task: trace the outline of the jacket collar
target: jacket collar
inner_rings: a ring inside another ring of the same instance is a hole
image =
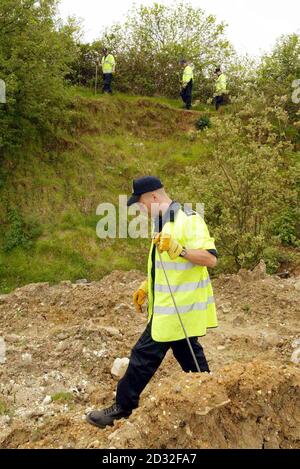
[[[174,222],[176,216],[178,212],[181,208],[181,206],[178,202],[174,201],[172,201],[164,215],[160,218],[158,215],[154,220],[154,230],[157,234],[160,230],[160,224],[162,229],[167,222]]]

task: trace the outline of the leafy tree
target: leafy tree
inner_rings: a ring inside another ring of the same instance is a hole
[[[293,119],[299,109],[299,105],[292,101],[293,88],[292,86],[294,81],[300,78],[300,34],[290,34],[279,38],[272,52],[263,56],[261,63],[258,69],[258,75],[257,86],[259,89],[264,91],[271,101],[274,96],[287,96],[286,104],[285,108]]]
[[[103,47],[100,41],[96,41],[92,44],[86,44],[82,43],[78,44],[78,55],[73,63],[70,71],[67,76],[68,80],[70,80],[73,84],[81,86],[86,86],[93,87],[95,83],[95,70],[96,62],[98,62],[99,70],[99,74],[101,74],[100,62],[102,49]]]
[[[101,36],[101,43],[105,44],[117,57],[117,65],[116,84],[120,90],[143,94],[159,94],[169,96],[177,96],[182,72],[179,65],[179,60],[184,57],[192,61],[195,66],[195,81],[197,94],[206,99],[212,94],[212,88],[211,73],[218,64],[228,64],[234,52],[225,35],[225,24],[217,22],[216,18],[212,15],[207,15],[201,8],[195,8],[184,1],[170,6],[155,3],[151,6],[134,7],[128,14],[124,24],[117,24],[107,29]]]
[[[270,106],[266,97],[262,94],[256,97],[261,104],[258,108],[256,101],[252,101],[251,94],[242,106],[235,104],[237,111],[232,114],[224,114],[213,119],[211,129],[206,130],[208,148],[211,148],[205,168],[202,166],[191,171],[190,177],[191,181],[190,198],[196,193],[205,206],[205,213],[210,222],[214,226],[213,230],[223,257],[233,261],[237,267],[253,267],[270,246],[275,246],[281,243],[299,246],[299,215],[300,177],[299,168],[292,156],[292,144],[286,139],[285,132],[288,119],[287,113],[283,108],[284,102],[279,99]]]
[[[76,24],[71,19],[66,26],[56,19],[57,7],[57,0],[1,0],[0,19],[0,77],[6,82],[7,102],[6,106],[0,105],[0,156],[6,149],[11,151],[25,142],[48,138],[55,135],[57,129],[65,117],[67,98],[64,88],[64,79],[69,69],[69,65],[75,58],[77,51],[74,38],[77,28]]]

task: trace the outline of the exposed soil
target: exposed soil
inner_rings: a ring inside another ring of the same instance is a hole
[[[160,103],[141,98],[133,101],[129,103],[115,97],[113,101],[104,99],[93,100],[80,97],[74,100],[73,106],[75,110],[79,111],[84,107],[88,109],[95,119],[85,118],[82,116],[76,120],[76,135],[83,133],[85,134],[102,133],[113,133],[128,132],[141,138],[153,138],[160,139],[182,133],[196,127],[195,123],[201,114],[197,111],[189,111],[181,109],[175,109],[165,104]]]
[[[46,283],[28,285],[0,298],[0,336],[4,337],[7,346],[6,363],[0,365],[0,448],[216,448],[298,448],[300,434],[299,388],[300,378],[299,365],[291,362],[291,356],[299,346],[300,277],[282,279],[276,276],[266,276],[262,263],[252,272],[242,271],[236,275],[221,276],[213,282],[218,309],[219,326],[200,339],[213,372],[212,374],[184,374],[170,352],[143,394],[139,409],[135,410],[129,419],[118,421],[115,425],[101,431],[85,423],[85,415],[89,410],[112,404],[117,380],[110,373],[115,358],[129,357],[131,349],[146,325],[146,308],[144,314],[136,314],[132,301],[132,293],[144,276],[139,272],[114,272],[98,282],[73,284],[65,281],[53,286]]]

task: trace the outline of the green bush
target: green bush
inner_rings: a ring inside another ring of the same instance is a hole
[[[263,257],[266,264],[268,274],[275,274],[278,270],[279,267],[283,264],[288,264],[295,261],[294,256],[291,252],[284,251],[279,245],[275,246],[270,246],[265,248],[263,253]]]
[[[296,207],[299,199],[299,187],[296,164],[292,156],[291,145],[278,131],[278,124],[284,126],[287,114],[281,106],[256,108],[249,99],[248,104],[243,106],[233,114],[215,117],[212,128],[207,130],[205,137],[207,141],[208,159],[205,169],[200,165],[189,171],[190,177],[190,192],[198,194],[198,200],[204,203],[206,216],[216,239],[221,255],[229,256],[234,260],[236,267],[252,268],[263,257],[266,247],[278,245],[280,241],[289,244],[297,245],[296,212],[288,207]],[[270,259],[270,269],[276,269],[275,261]],[[285,215],[278,218],[278,214]]]
[[[8,252],[14,249],[15,247],[20,246],[27,249],[32,247],[33,243],[42,233],[42,227],[39,222],[33,219],[26,221],[23,218],[23,217],[17,209],[8,209],[8,221],[9,227],[6,233],[4,238],[3,249],[4,252]]]
[[[279,241],[285,246],[300,247],[300,242],[299,238],[300,230],[300,226],[299,209],[286,208],[274,221],[272,227],[274,234],[278,236]]]
[[[9,410],[7,405],[5,401],[1,399],[0,400],[0,416],[6,415],[9,414]]]
[[[275,96],[288,96],[285,105],[285,109],[291,118],[295,118],[299,108],[298,103],[293,103],[292,98],[293,89],[292,86],[293,81],[299,79],[300,75],[300,33],[292,33],[294,34],[284,35],[278,39],[271,53],[265,54],[262,58],[261,63],[258,69],[257,84],[258,88],[266,93],[269,98],[270,104]]]
[[[70,21],[66,26],[57,20],[57,0],[45,0],[37,2],[32,0],[1,0],[0,29],[0,75],[6,84],[6,94],[7,102],[6,106],[0,105],[0,157],[8,153],[15,154],[15,149],[21,149],[24,143],[47,141],[47,144],[56,134],[57,130],[67,119],[67,107],[68,99],[65,89],[65,77],[69,69],[69,65],[77,55],[77,48],[74,38],[77,27]]]
[[[210,128],[211,127],[211,123],[210,118],[209,116],[203,116],[195,123],[196,127],[198,130],[202,130],[206,128]]]
[[[230,63],[235,55],[232,47],[225,35],[225,24],[217,21],[215,16],[207,13],[201,9],[183,1],[179,1],[171,5],[160,4],[132,6],[124,22],[116,24],[106,29],[99,40],[94,43],[92,49],[87,45],[81,48],[81,58],[75,62],[73,67],[76,72],[71,74],[75,83],[92,83],[95,65],[91,63],[91,54],[96,51],[101,53],[102,45],[108,47],[116,57],[116,65],[115,86],[119,91],[136,94],[151,95],[155,94],[172,97],[179,97],[179,83],[182,77],[182,69],[179,63],[179,59],[186,58],[195,64],[195,80],[194,95],[201,97],[205,101],[212,93],[213,72],[216,66],[221,63],[225,66]],[[210,78],[206,77],[209,70]]]
[[[69,392],[61,391],[51,396],[53,402],[63,402],[65,403],[70,402],[74,400],[74,396]]]

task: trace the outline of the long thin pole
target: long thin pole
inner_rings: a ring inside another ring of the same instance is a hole
[[[164,273],[168,286],[174,305],[176,311],[186,339],[191,353],[197,370],[199,372],[201,372],[200,368],[195,355],[188,336],[184,325],[177,307],[173,293],[168,279],[160,251],[157,249],[161,265],[163,269]]]
[[[97,88],[98,74],[98,63],[96,60],[96,69],[95,84],[95,96],[97,92]]]

